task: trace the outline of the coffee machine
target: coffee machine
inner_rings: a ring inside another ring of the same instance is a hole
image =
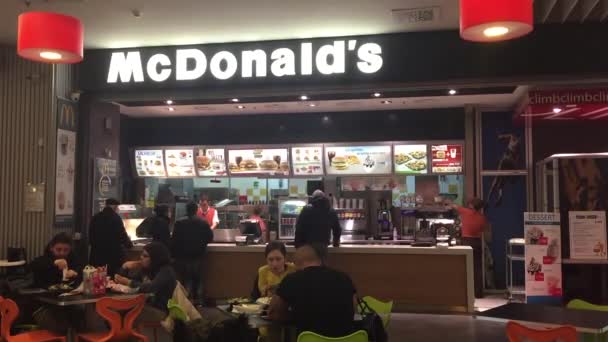
[[[379,203],[377,211],[377,225],[376,238],[382,240],[393,239],[393,229],[391,213],[389,206],[386,200],[381,199],[377,202]]]

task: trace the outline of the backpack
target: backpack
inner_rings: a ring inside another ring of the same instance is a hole
[[[357,330],[363,330],[367,332],[368,336],[368,340],[371,342],[388,342],[388,336],[381,318],[374,310],[370,308],[368,304],[360,298],[357,298],[358,303],[358,307],[362,317],[361,321],[357,325]]]

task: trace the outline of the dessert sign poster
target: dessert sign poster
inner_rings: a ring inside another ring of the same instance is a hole
[[[561,302],[562,293],[561,250],[561,234],[560,217],[559,213],[529,212],[524,213],[525,258],[525,290],[527,303],[548,303]]]
[[[54,210],[55,214],[55,226],[60,227],[68,226],[72,224],[74,216],[74,190],[75,186],[76,158],[77,118],[77,104],[68,100],[57,98],[57,121],[56,162],[55,198],[54,202],[55,206]]]

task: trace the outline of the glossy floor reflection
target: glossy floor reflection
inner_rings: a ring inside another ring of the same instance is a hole
[[[391,323],[388,329],[390,342],[399,342],[403,341],[412,342],[448,342],[479,341],[506,342],[508,341],[505,334],[505,324],[477,320],[468,315],[448,315],[426,314],[401,314],[397,313],[392,315]]]

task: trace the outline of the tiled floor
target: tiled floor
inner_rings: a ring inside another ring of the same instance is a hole
[[[412,342],[452,342],[477,341],[506,342],[507,340],[505,333],[505,324],[476,320],[472,316],[464,315],[445,315],[423,314],[393,314],[388,330],[390,342],[399,342],[403,341]]]
[[[484,341],[499,342],[506,342],[505,329],[505,324],[478,320],[469,315],[448,315],[426,314],[394,313],[391,318],[391,322],[388,330],[390,342],[466,342]],[[501,296],[492,296],[476,300],[475,306],[477,311],[482,311],[505,304],[506,300]],[[205,309],[204,313],[208,315],[218,314],[214,309]],[[163,342],[167,340],[161,339]]]

